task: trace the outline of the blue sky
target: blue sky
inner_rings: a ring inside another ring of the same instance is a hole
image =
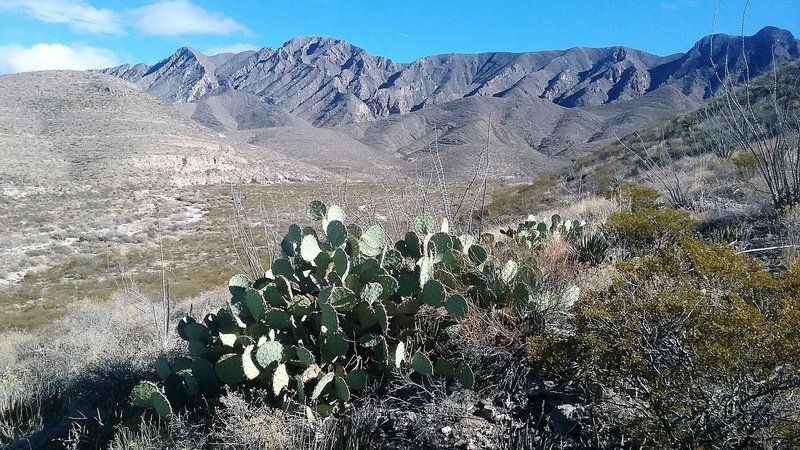
[[[800,36],[800,8],[797,0],[565,0],[410,0],[389,2],[376,0],[348,1],[316,0],[273,1],[263,0],[0,0],[0,73],[48,69],[84,69],[138,62],[152,64],[184,45],[208,53],[279,46],[287,40],[300,35],[325,35],[344,39],[376,55],[387,56],[398,62],[409,62],[421,56],[453,52],[560,50],[575,46],[596,47],[622,45],[662,55],[685,51],[697,40],[713,31],[740,35],[745,5],[744,32],[749,35],[768,25],[782,27]]]

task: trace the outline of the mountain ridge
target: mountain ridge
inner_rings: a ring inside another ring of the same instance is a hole
[[[469,96],[510,96],[528,99],[538,97],[566,107],[592,106],[629,100],[646,94],[668,83],[683,82],[685,95],[707,98],[715,92],[716,86],[708,70],[713,56],[722,61],[720,49],[735,55],[730,64],[734,70],[743,63],[736,54],[743,46],[754,73],[759,73],[771,63],[753,55],[774,54],[780,60],[800,58],[800,44],[789,31],[767,26],[754,35],[742,37],[718,34],[702,38],[686,53],[660,56],[623,46],[596,48],[582,47],[534,52],[449,53],[422,57],[410,63],[396,63],[388,58],[373,55],[346,41],[330,37],[306,36],[290,39],[277,49],[267,48],[230,55],[222,65],[215,64],[209,56],[185,47],[150,67],[142,64],[120,66],[99,71],[131,81],[166,103],[187,103],[230,89],[256,94],[268,103],[317,126],[328,126],[377,120],[397,114],[404,114]],[[717,42],[716,50],[708,48],[713,41]]]
[[[687,52],[661,56],[622,46],[598,48],[581,47],[533,52],[450,53],[423,57],[409,63],[397,63],[388,58],[371,55],[363,49],[339,38],[307,36],[290,39],[279,48],[208,56],[186,47],[153,65],[125,65],[100,71],[129,81],[199,123],[242,142],[288,155],[301,154],[306,163],[332,168],[341,166],[339,149],[358,148],[361,156],[370,148],[375,158],[408,171],[434,147],[451,173],[467,172],[488,144],[493,151],[492,176],[529,176],[561,159],[596,150],[609,140],[649,125],[669,115],[694,109],[720,89],[720,81],[732,73],[739,77],[745,66],[753,78],[786,61],[800,59],[800,42],[788,31],[769,26],[751,36],[712,35],[699,39]],[[292,129],[303,138],[292,142]]]

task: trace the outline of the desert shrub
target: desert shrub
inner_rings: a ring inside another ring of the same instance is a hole
[[[769,193],[775,210],[782,211],[800,203],[800,126],[797,119],[798,100],[796,82],[797,66],[791,64],[775,68],[773,75],[752,81],[745,75],[743,88],[735,85],[733,76],[724,85],[722,98],[712,104],[711,109],[722,125],[722,132],[735,148],[748,152],[757,174]]]
[[[651,248],[663,248],[674,243],[678,237],[691,234],[696,224],[687,211],[667,208],[661,210],[651,207],[637,209],[633,211],[623,211],[615,213],[610,217],[606,227],[614,240],[625,249],[634,254],[641,253]]]
[[[741,180],[745,181],[749,181],[758,174],[757,158],[753,153],[741,151],[734,154],[730,159],[735,169],[736,176]]]
[[[129,420],[128,424],[117,427],[107,447],[110,450],[193,450],[203,448],[208,448],[211,440],[209,435],[199,424],[190,422],[186,416],[178,415],[173,417],[168,421]],[[80,444],[72,447],[81,448]]]
[[[608,190],[605,194],[608,199],[615,201],[619,204],[629,208],[633,212],[643,209],[654,208],[660,196],[659,192],[651,187],[639,184],[631,183],[623,183],[616,187]]]
[[[800,368],[800,302],[798,294],[797,266],[778,277],[767,273],[759,263],[728,248],[692,238],[682,237],[675,248],[615,264],[617,273],[608,291],[586,293],[575,308],[574,335],[548,333],[529,338],[529,357],[534,368],[546,374],[575,377],[587,385],[599,386],[598,404],[622,405],[625,412],[597,420],[616,423],[636,444],[664,448],[762,448],[766,446],[792,448],[800,443],[800,426],[797,421]]]

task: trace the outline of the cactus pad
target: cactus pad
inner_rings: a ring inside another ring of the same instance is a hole
[[[392,249],[387,251],[384,255],[383,260],[383,267],[384,267],[390,270],[397,270],[402,266],[403,262],[403,256],[398,250]]]
[[[383,291],[383,288],[381,284],[372,282],[366,284],[363,288],[361,292],[361,299],[371,304],[377,301],[380,297]]]
[[[272,310],[268,312],[267,311],[265,319],[268,326],[272,328],[281,330],[286,329],[290,326],[290,316],[287,312],[280,310]]]
[[[454,379],[456,376],[456,371],[454,367],[450,361],[443,358],[439,358],[436,362],[434,366],[434,374],[438,376],[443,377],[450,379]]]
[[[321,251],[318,241],[316,237],[311,235],[307,235],[302,238],[300,246],[300,255],[306,262],[313,263]]]
[[[302,237],[300,228],[297,224],[292,224],[289,228],[287,235],[284,238],[281,243],[281,248],[283,252],[286,256],[291,257],[296,255],[296,248]]]
[[[375,312],[375,316],[376,320],[380,327],[383,332],[387,332],[389,325],[387,312],[385,307],[383,303],[379,302],[372,305]]]
[[[433,232],[434,226],[434,220],[429,216],[417,216],[414,221],[414,225],[416,233],[420,235],[425,235]]]
[[[470,259],[474,264],[479,265],[483,264],[487,260],[488,256],[487,252],[482,246],[478,245],[473,245],[469,247],[467,252]]]
[[[346,216],[344,209],[339,206],[334,204],[329,207],[327,211],[326,219],[328,222],[337,221],[344,223]]]
[[[151,394],[158,391],[158,387],[153,383],[148,381],[144,381],[138,383],[133,389],[130,395],[131,400],[134,405],[141,407],[150,407],[151,405],[150,398],[151,400]]]
[[[344,378],[340,377],[341,376],[336,376],[334,380],[334,384],[335,390],[337,396],[341,401],[346,402],[350,399],[350,390],[347,383]]]
[[[429,358],[423,353],[417,350],[412,357],[410,365],[411,368],[418,373],[424,376],[428,376],[433,374],[433,366]]]
[[[242,366],[245,377],[247,380],[251,380],[257,378],[261,372],[254,359],[255,345],[248,345],[241,356],[242,360]]]
[[[360,391],[365,389],[367,385],[368,375],[366,371],[360,370],[348,372],[345,379],[345,380],[350,389]]]
[[[262,319],[266,311],[266,303],[262,295],[257,291],[253,289],[248,289],[246,292],[245,302],[247,306],[249,312],[253,319],[257,321]]]
[[[440,255],[453,247],[453,240],[449,234],[440,232],[435,234],[430,238],[428,246],[429,250],[436,254],[436,255]]]
[[[510,284],[514,279],[517,275],[519,266],[515,261],[509,260],[504,266],[501,272],[501,278],[506,284]]]
[[[272,390],[274,395],[277,396],[286,388],[287,388],[290,380],[285,364],[280,364],[274,371],[272,377]]]
[[[263,290],[263,295],[267,303],[272,307],[285,307],[287,303],[284,294],[281,289],[275,286],[268,286]]]
[[[337,314],[334,308],[329,304],[324,304],[320,306],[321,312],[321,325],[325,328],[324,333],[333,333],[338,331],[339,327],[339,322]]]
[[[309,366],[315,363],[314,355],[309,350],[301,346],[297,346],[296,351],[297,357],[301,364]]]
[[[468,306],[466,301],[463,296],[457,295],[451,295],[445,302],[445,308],[450,316],[456,319],[460,319],[466,316],[468,310]]]
[[[463,363],[458,366],[455,372],[455,379],[466,389],[472,389],[474,382],[474,376],[473,372],[470,367]]]
[[[339,332],[331,333],[326,336],[324,343],[325,348],[330,352],[331,356],[335,357],[339,357],[347,355],[349,344],[347,340],[343,334]]]
[[[400,342],[395,349],[394,355],[394,359],[393,363],[395,368],[400,368],[401,364],[405,361],[405,344],[402,342]]]
[[[245,289],[251,287],[251,283],[249,279],[246,275],[241,274],[237,274],[232,277],[229,281],[228,285],[229,289],[234,288],[238,288]]]
[[[348,236],[347,230],[343,223],[338,220],[334,220],[329,222],[326,228],[326,233],[329,244],[334,248],[338,247],[345,243]]]
[[[164,380],[172,373],[172,369],[167,361],[164,357],[160,357],[155,360],[154,367],[156,372],[161,379]]]
[[[208,349],[205,343],[195,340],[190,340],[188,346],[188,350],[191,355],[200,358],[205,357],[208,353]]]
[[[373,225],[364,232],[359,241],[360,252],[364,255],[370,257],[378,256],[383,250],[385,246],[385,240],[383,231],[379,225]]]
[[[431,279],[424,284],[421,295],[424,303],[434,307],[442,306],[445,299],[445,295],[444,286],[439,281]]]
[[[419,286],[422,287],[433,277],[434,269],[434,262],[432,258],[428,257],[422,257],[417,263],[419,267],[420,271],[420,275]]]
[[[282,344],[276,341],[268,341],[261,345],[260,345],[256,351],[256,360],[261,367],[261,368],[266,369],[273,363],[280,361],[283,355],[284,348]]]
[[[316,221],[321,220],[326,217],[327,208],[325,204],[318,200],[314,200],[309,203],[306,213],[309,219]]]
[[[151,393],[150,402],[151,406],[153,407],[158,415],[163,418],[169,418],[173,413],[172,407],[166,396],[162,392],[156,391]]]
[[[207,360],[203,359],[197,359],[192,362],[192,373],[196,380],[202,392],[207,396],[213,396],[218,394],[219,387],[219,383],[215,375],[215,369],[213,364]]]
[[[322,393],[323,389],[330,383],[334,380],[334,375],[331,371],[322,376],[315,386],[313,390],[311,395],[311,399],[314,400],[318,398]]]
[[[353,306],[357,301],[357,299],[353,291],[345,287],[333,287],[330,292],[329,301],[330,305],[339,308],[348,308]]]
[[[184,329],[185,337],[186,340],[197,340],[206,343],[210,342],[211,338],[209,331],[207,327],[199,323],[193,321],[192,323],[187,323]]]

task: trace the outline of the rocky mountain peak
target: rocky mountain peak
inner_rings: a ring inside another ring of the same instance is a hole
[[[746,59],[752,76],[772,66],[772,54],[778,62],[800,57],[798,41],[787,31],[769,26],[750,38],[716,34],[700,40],[687,53],[664,57],[621,46],[602,48],[576,47],[568,50],[520,53],[494,52],[475,54],[443,54],[421,58],[409,64],[397,64],[386,58],[374,56],[344,40],[321,36],[305,36],[291,39],[275,50],[269,48],[218,58],[210,58],[186,46],[142,73],[142,67],[123,66],[104,70],[109,74],[137,82],[142,89],[169,103],[191,102],[229,90],[236,90],[257,96],[267,104],[319,126],[355,123],[411,112],[470,97],[513,98],[520,100],[544,99],[562,107],[575,108],[630,101],[668,84],[675,84],[683,94],[696,99],[706,98],[716,91],[714,61],[730,61],[732,71],[740,69]]]

